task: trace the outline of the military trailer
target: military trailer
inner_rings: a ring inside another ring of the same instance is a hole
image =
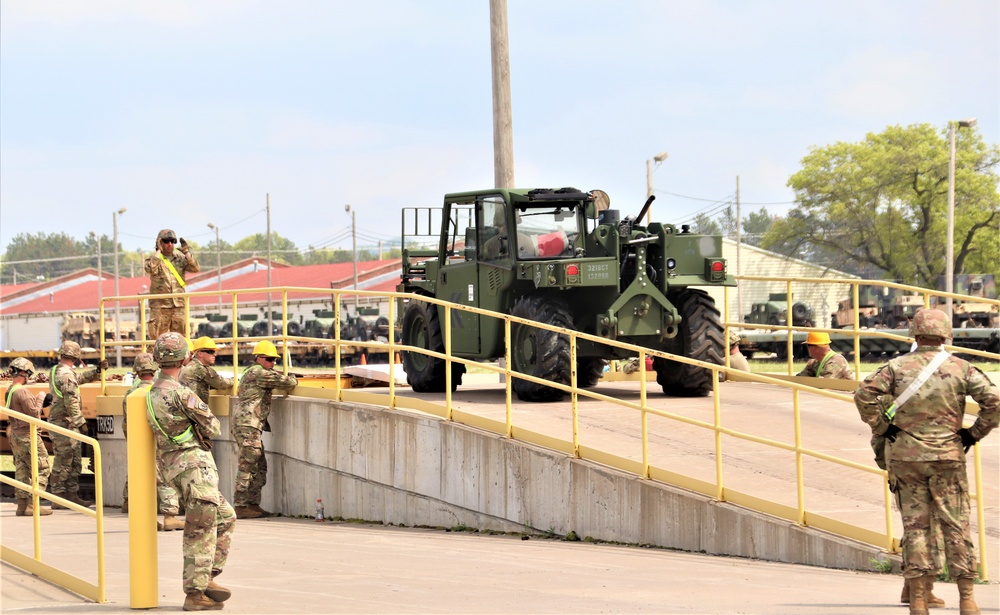
[[[735,286],[722,255],[721,237],[694,234],[687,225],[641,222],[654,197],[650,197],[635,217],[620,218],[603,192],[566,189],[492,189],[446,195],[441,208],[406,208],[403,212],[402,278],[397,290],[471,306],[721,365],[726,351],[719,314],[710,296],[698,286]],[[575,367],[577,387],[595,386],[608,360],[630,358],[637,353],[586,340],[578,342],[576,366],[571,365],[569,335],[514,322],[511,332],[511,368],[543,380],[568,385]],[[455,357],[486,361],[506,357],[503,320],[460,309],[452,309],[450,350]],[[443,353],[443,307],[413,299],[401,307],[401,343]],[[666,359],[654,358],[657,381],[666,395],[703,396],[712,391],[712,371]],[[418,392],[440,392],[446,388],[445,360],[419,353],[404,351],[402,358],[409,384]],[[515,377],[512,386],[521,401],[551,401],[563,398],[561,389]],[[466,366],[453,362],[451,387],[459,387]]]

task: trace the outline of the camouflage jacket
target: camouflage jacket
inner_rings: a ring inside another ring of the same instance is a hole
[[[979,370],[960,358],[950,356],[904,404],[896,409],[892,422],[901,430],[893,442],[887,444],[887,460],[909,461],[964,460],[965,455],[958,432],[962,425],[966,396],[971,396],[980,406],[980,412],[970,432],[977,438],[982,438],[999,424],[1000,418],[1000,390]],[[873,435],[882,436],[890,424],[884,413],[893,403],[896,397],[902,394],[940,350],[940,346],[920,346],[915,351],[892,360],[867,377],[854,395],[855,403],[862,418],[872,429]]]
[[[185,292],[185,288],[176,278],[167,266],[164,259],[169,260],[180,277],[184,279],[186,273],[196,273],[200,271],[200,266],[193,252],[189,252],[190,259],[177,248],[169,257],[155,252],[144,260],[144,271],[150,275],[150,294],[169,294]],[[149,299],[149,307],[183,307],[184,303],[182,296],[173,298]]]
[[[814,359],[809,360],[803,370],[796,375],[803,376],[854,380],[854,373],[845,357],[831,350],[827,354],[820,362]]]
[[[213,367],[205,365],[195,357],[181,370],[179,377],[180,383],[192,389],[204,403],[209,403],[209,389],[230,389],[233,383],[232,379],[220,376]]]
[[[128,414],[127,409],[129,395],[139,388],[144,386],[148,391],[155,380],[150,380],[146,381],[141,379],[135,379],[129,390],[123,398],[122,407],[122,423],[123,435],[127,435],[127,418]]]
[[[220,424],[218,420],[192,390],[180,384],[176,379],[161,372],[148,393],[147,420],[152,430],[164,480],[168,482],[181,473],[195,467],[216,467],[210,448],[210,441],[220,434]]]
[[[251,427],[259,430],[270,431],[267,421],[270,412],[273,389],[293,389],[297,384],[297,379],[293,376],[284,377],[280,372],[255,364],[245,371],[240,381],[239,390],[239,400],[231,420],[231,427]]]
[[[10,409],[35,418],[42,418],[42,403],[35,394],[22,385],[11,385],[6,394],[5,404]],[[8,434],[18,435],[26,437],[30,435],[30,426],[28,422],[8,415]]]
[[[50,373],[50,391],[53,396],[53,402],[49,412],[49,421],[58,426],[71,429],[78,428],[87,423],[82,412],[80,393],[78,389],[79,385],[97,380],[100,376],[99,368],[91,368],[80,374],[75,373],[73,369],[59,362]]]

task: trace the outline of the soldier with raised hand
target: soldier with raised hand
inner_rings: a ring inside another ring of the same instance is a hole
[[[213,579],[221,573],[228,557],[236,514],[218,489],[218,470],[211,452],[211,440],[220,434],[220,423],[195,393],[176,380],[189,352],[187,340],[179,333],[169,332],[161,335],[154,344],[154,358],[161,369],[147,396],[147,419],[153,432],[159,465],[165,482],[179,493],[186,508],[183,542],[183,588],[186,595],[183,610],[220,610],[231,594],[229,590],[215,583]]]
[[[862,419],[871,427],[873,434],[886,438],[885,458],[891,482],[896,484],[904,524],[903,573],[909,585],[910,614],[928,614],[928,588],[938,572],[933,554],[937,547],[931,537],[930,528],[932,521],[937,523],[943,535],[948,571],[958,584],[961,615],[979,614],[972,587],[978,570],[969,525],[969,490],[966,472],[966,452],[1000,423],[1000,391],[981,371],[962,359],[949,354],[941,347],[952,335],[950,317],[938,309],[923,309],[914,316],[911,332],[916,339],[917,348],[912,352],[892,360],[865,379],[855,394],[855,402]],[[966,396],[971,396],[981,407],[974,425],[968,428],[962,427]]]
[[[173,294],[185,292],[186,283],[185,278],[186,273],[196,273],[200,271],[200,264],[183,238],[178,239],[173,230],[163,229],[157,235],[155,253],[144,260],[144,271],[150,275],[150,294]],[[184,297],[149,299],[150,317],[148,324],[147,338],[156,340],[163,332],[172,331],[186,335],[186,326],[184,320]],[[174,249],[179,240],[180,248]]]
[[[797,376],[802,376],[854,380],[855,376],[845,357],[830,348],[831,339],[828,333],[822,332],[810,332],[805,342],[810,358],[805,367]]]
[[[216,343],[209,337],[203,336],[195,340],[193,347],[194,357],[181,371],[179,379],[181,383],[195,391],[199,398],[208,405],[209,401],[209,393],[210,389],[224,390],[233,388],[233,379],[224,377],[218,374],[214,368],[217,349]]]
[[[78,375],[72,370],[82,355],[80,345],[71,341],[64,341],[59,349],[59,362],[52,368],[49,381],[53,402],[49,418],[51,424],[68,429],[85,433],[86,421],[82,412],[79,385],[97,380],[102,372],[108,368],[108,360],[102,359],[97,366]],[[93,502],[83,500],[79,495],[79,477],[82,470],[81,441],[53,432],[51,436],[53,447],[53,460],[49,486],[53,494],[82,506],[91,506]],[[67,507],[54,502],[52,509],[66,509]]]
[[[164,516],[163,521],[156,524],[159,531],[167,531],[180,530],[184,529],[184,523],[179,517],[180,508],[178,495],[175,489],[164,481],[159,463],[156,465],[156,486],[159,512]],[[130,389],[125,395],[122,402],[123,414],[122,427],[127,442],[127,401],[129,396],[139,388],[150,389],[155,379],[156,374],[159,369],[151,353],[140,353],[134,358],[133,372],[136,377]],[[126,475],[123,491],[123,502],[121,510],[124,514],[128,512],[128,480]]]
[[[265,340],[257,343],[254,348],[255,363],[242,374],[239,387],[239,400],[231,419],[231,430],[238,449],[238,468],[235,483],[234,501],[237,518],[255,518],[272,515],[260,507],[262,491],[267,479],[267,464],[261,436],[263,431],[271,431],[268,421],[274,389],[292,390],[297,384],[297,379],[290,375],[286,377],[273,369],[279,357],[273,342]]]
[[[43,392],[33,395],[25,386],[34,373],[34,367],[30,360],[18,356],[11,361],[10,368],[12,382],[7,391],[5,405],[10,409],[35,418],[42,419],[42,409],[49,406],[52,401],[52,396]],[[31,436],[29,423],[10,414],[6,433],[14,460],[16,481],[31,485]],[[38,487],[41,491],[47,488],[50,471],[49,458],[40,434],[36,430]],[[19,488],[15,493],[17,503],[16,516],[31,516],[34,512],[30,493]],[[43,516],[52,514],[51,509],[39,506],[38,514]]]

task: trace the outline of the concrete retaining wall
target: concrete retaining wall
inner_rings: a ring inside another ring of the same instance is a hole
[[[747,510],[688,492],[459,424],[419,414],[299,397],[276,398],[270,421],[276,431],[263,436],[269,466],[262,507],[289,515],[313,515],[316,499],[323,499],[326,515],[412,526],[463,526],[501,531],[573,532],[584,538],[839,568],[871,570],[871,558],[885,557],[879,549]],[[118,432],[103,444],[106,462],[106,504],[120,504],[124,446]],[[223,437],[214,444],[222,492],[231,498],[235,471],[235,447],[229,435],[228,417],[222,417]]]

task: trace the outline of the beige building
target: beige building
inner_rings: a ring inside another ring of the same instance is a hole
[[[858,279],[858,276],[785,256],[746,244],[739,245],[739,255],[736,242],[728,239],[723,239],[723,256],[727,259],[729,274],[736,274],[739,265],[739,273],[745,276],[839,279]],[[802,301],[815,311],[816,326],[829,327],[831,314],[836,311],[838,301],[850,297],[850,284],[826,284],[797,282],[792,285],[793,301]],[[754,303],[767,301],[771,293],[783,293],[787,291],[786,282],[739,281],[739,292],[736,287],[728,289],[728,318],[730,322],[741,322]],[[723,289],[716,288],[708,290],[725,319],[725,294]]]

